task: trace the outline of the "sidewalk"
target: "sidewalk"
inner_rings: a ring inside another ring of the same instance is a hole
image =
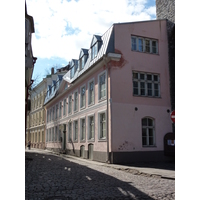
[[[113,164],[103,163],[95,161],[85,159],[78,157],[68,155],[64,154],[60,154],[49,150],[37,149],[33,148],[30,150],[26,149],[25,151],[27,152],[31,152],[48,154],[52,154],[58,156],[62,156],[60,157],[65,158],[68,160],[72,162],[77,163],[81,165],[88,166],[94,165],[98,165],[125,171],[136,175],[141,175],[145,176],[162,178],[175,180],[175,170],[173,169],[162,169],[163,167],[163,163],[161,168],[161,164],[157,163],[156,167],[150,165],[148,166],[141,166],[135,166],[125,165]]]

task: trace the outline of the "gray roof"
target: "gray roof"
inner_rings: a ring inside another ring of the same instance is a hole
[[[114,39],[113,26],[112,26],[101,36],[93,35],[95,36],[93,36],[91,44],[95,41],[93,40],[97,40],[102,42],[101,48],[100,48],[96,57],[92,60],[91,59],[91,47],[88,51],[88,58],[83,69],[80,72],[78,69],[71,80],[70,76],[70,71],[67,72],[63,77],[64,80],[70,83],[71,83],[74,81],[92,66],[93,66],[94,63],[100,60],[103,56],[104,55],[108,53],[114,53]]]

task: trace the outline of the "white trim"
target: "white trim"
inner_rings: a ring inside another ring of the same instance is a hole
[[[80,110],[87,108],[86,107],[86,94],[87,93],[86,89],[87,91],[86,84],[83,84],[80,88]],[[82,98],[82,94],[81,96],[82,88],[85,87],[85,104],[82,108],[81,106]]]
[[[87,131],[88,135],[87,133],[87,138],[88,142],[95,141],[95,114],[94,113],[87,116],[87,122],[88,126]],[[93,117],[94,125],[94,138],[89,138],[90,132],[90,117]]]
[[[102,72],[98,74],[98,102],[102,101],[106,99],[107,99],[107,84],[106,86],[107,82],[106,79],[107,81],[107,71],[105,70],[103,71]],[[105,96],[104,97],[100,99],[100,76],[102,76],[105,72]]]
[[[107,140],[106,136],[105,138],[100,138],[100,115],[104,113],[105,114],[105,118],[106,124],[105,123],[106,131],[105,135],[107,135],[107,114],[106,110],[101,110],[103,111],[99,111],[98,114],[98,141],[106,141]]]
[[[95,104],[95,78],[93,78],[89,80],[88,83],[88,89],[87,87],[88,90],[88,106],[91,106]],[[94,95],[94,102],[92,103],[89,102],[90,100],[90,83],[93,82],[94,82],[94,89],[93,87]]]
[[[74,101],[74,105],[73,108],[74,113],[79,111],[79,96],[78,87],[73,93],[74,98],[73,96]],[[75,94],[77,91],[77,99],[78,97],[77,104],[77,108],[75,111]]]

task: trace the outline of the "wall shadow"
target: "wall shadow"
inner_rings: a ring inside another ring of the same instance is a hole
[[[147,199],[151,200],[152,198],[127,182],[122,181],[113,177],[98,171],[96,171],[85,166],[74,163],[64,159],[58,156],[48,154],[31,152],[25,152],[25,158],[29,160],[29,162],[25,162],[26,167],[25,174],[25,195],[26,199],[34,199],[38,198],[46,200],[55,199],[63,200],[66,199],[136,199]]]

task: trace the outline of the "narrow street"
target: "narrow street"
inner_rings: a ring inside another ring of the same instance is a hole
[[[118,170],[111,167],[105,166],[101,163],[86,161],[74,158],[74,160],[61,155],[54,155],[51,153],[43,151],[37,152],[27,150],[25,153],[25,199],[63,200],[70,199],[135,199],[139,200],[148,199],[160,199],[164,200],[171,199],[175,199],[175,180],[165,179],[157,177],[151,177],[139,175],[135,175],[132,173],[128,173],[123,170]]]

